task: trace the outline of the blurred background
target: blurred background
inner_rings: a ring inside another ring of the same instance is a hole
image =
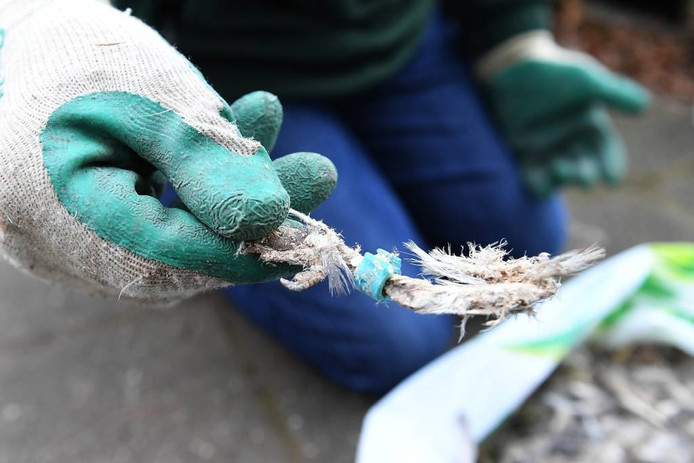
[[[636,79],[657,94],[684,103],[694,103],[694,63],[692,59],[692,45],[694,41],[694,3],[690,0],[672,0],[661,2],[649,0],[611,0],[603,2],[587,2],[583,0],[561,0],[559,4],[559,12],[556,20],[555,31],[560,42],[567,46],[589,52],[612,69]]]
[[[0,270],[0,463],[162,462],[352,462],[363,415],[376,398],[347,391],[325,380],[234,312],[220,295],[211,293],[166,310],[152,310],[92,298],[40,282],[17,272],[3,261]],[[615,117],[630,152],[630,171],[626,182],[617,188],[600,188],[592,191],[572,190],[567,193],[572,215],[571,248],[599,242],[612,254],[647,241],[692,241],[694,237],[694,131],[691,105],[694,101],[694,1],[672,0],[666,2],[613,0],[605,3],[563,0],[557,22],[557,33],[561,43],[592,53],[611,68],[636,78],[657,94],[654,106],[641,118]],[[693,370],[691,361],[656,352],[645,360],[671,371],[692,390],[694,386],[676,373]],[[555,461],[574,461],[581,449],[558,449]],[[498,460],[508,439],[492,441],[491,462]],[[624,362],[637,354],[629,353],[611,360]],[[522,450],[511,461],[524,461]]]

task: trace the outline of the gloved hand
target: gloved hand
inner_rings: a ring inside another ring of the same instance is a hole
[[[633,81],[612,73],[589,55],[559,47],[548,31],[533,31],[516,36],[497,46],[479,60],[475,69],[486,90],[491,109],[507,139],[517,155],[526,185],[537,197],[546,197],[557,188],[569,184],[589,186],[601,180],[610,183],[619,181],[625,173],[625,148],[608,114],[607,107],[632,114],[643,110],[650,100],[647,91]]]
[[[93,292],[151,302],[167,302],[231,283],[251,283],[290,274],[297,269],[261,264],[254,257],[236,254],[238,241],[262,237],[285,221],[290,206],[306,211],[326,199],[335,185],[337,175],[331,162],[319,155],[302,153],[284,157],[274,167],[261,143],[273,144],[281,119],[281,107],[274,96],[261,92],[248,95],[230,108],[207,84],[196,69],[153,30],[127,14],[92,0],[0,0],[0,78],[4,79],[0,101],[0,249],[16,265],[42,277],[86,288]],[[157,199],[165,180],[170,181],[186,208],[165,208]]]

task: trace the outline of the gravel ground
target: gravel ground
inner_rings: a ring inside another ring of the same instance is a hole
[[[570,355],[548,382],[524,406],[517,415],[484,444],[482,462],[518,463],[534,461],[546,463],[582,462],[601,463],[690,463],[694,450],[694,359],[673,349],[650,347],[631,348],[612,353],[586,347]]]

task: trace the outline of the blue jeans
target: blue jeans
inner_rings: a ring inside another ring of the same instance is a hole
[[[424,248],[451,244],[454,250],[469,241],[484,245],[506,238],[515,255],[559,252],[563,245],[565,216],[560,198],[538,202],[527,195],[522,186],[513,157],[490,121],[451,34],[437,17],[428,29],[420,49],[406,67],[388,81],[352,98],[330,102],[284,102],[284,122],[273,155],[278,156],[297,151],[314,151],[328,156],[336,165],[339,175],[336,192],[312,214],[342,233],[347,243],[359,242],[364,250],[401,248],[404,241],[413,240]],[[328,376],[351,389],[382,393],[450,347],[455,335],[455,320],[449,316],[420,316],[394,304],[377,304],[360,293],[331,298],[325,282],[307,291],[294,294],[277,282],[233,287],[226,292],[240,311],[286,346]],[[419,271],[405,260],[402,273],[415,276]]]

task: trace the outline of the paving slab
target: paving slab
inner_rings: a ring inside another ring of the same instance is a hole
[[[361,419],[372,399],[345,391],[330,383],[260,333],[230,307],[220,295],[204,295],[173,308],[156,310],[94,298],[50,285],[20,273],[4,263],[0,267],[0,413],[0,463],[163,462],[246,462],[351,461]]]
[[[573,223],[571,245],[580,246],[596,242],[605,246],[609,253],[615,253],[644,242],[655,241],[694,241],[694,131],[691,108],[676,103],[660,101],[640,117],[615,116],[616,123],[624,138],[629,154],[629,170],[625,181],[616,188],[598,188],[590,191],[572,190],[567,193]]]
[[[693,150],[692,141],[694,137],[693,117],[692,108],[686,105],[662,99],[658,99],[647,110],[638,116],[626,115],[619,113],[613,114],[615,122],[622,134],[629,152],[629,179],[636,178],[643,174],[655,173],[670,165],[692,160]]]

